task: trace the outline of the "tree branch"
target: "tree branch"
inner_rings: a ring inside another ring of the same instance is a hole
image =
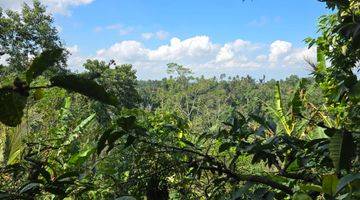
[[[167,148],[183,152],[185,152],[197,155],[203,157],[205,161],[206,161],[211,164],[216,165],[214,166],[201,166],[200,168],[207,170],[211,170],[226,174],[227,176],[232,178],[237,181],[247,181],[264,184],[265,185],[278,189],[290,195],[294,194],[293,193],[292,189],[289,187],[271,180],[265,177],[256,175],[246,175],[238,174],[234,172],[229,169],[222,163],[218,161],[213,157],[209,155],[193,150],[164,145],[157,143],[150,142],[142,140],[142,142],[156,146]]]

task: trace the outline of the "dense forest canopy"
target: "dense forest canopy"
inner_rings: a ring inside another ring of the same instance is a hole
[[[308,62],[312,68],[311,77],[301,78],[294,75],[279,81],[226,75],[212,78],[194,77],[190,69],[178,63],[168,63],[168,77],[161,80],[137,80],[136,73],[130,64],[117,64],[113,61],[87,60],[83,65],[86,70],[81,73],[73,73],[66,66],[68,52],[58,35],[52,17],[38,1],[30,5],[25,4],[20,12],[0,9],[0,55],[7,57],[7,65],[0,65],[0,199],[143,199],[154,200],[177,199],[342,199],[360,199],[360,83],[358,75],[360,56],[360,2],[356,0],[322,0],[333,13],[323,16],[318,21],[319,37],[304,39],[310,47],[317,47],[317,60]]]

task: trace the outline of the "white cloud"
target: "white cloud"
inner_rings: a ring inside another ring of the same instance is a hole
[[[95,0],[40,0],[41,4],[42,3],[48,7],[48,11],[52,13],[57,13],[65,15],[69,15],[71,14],[70,9],[71,11],[71,8],[75,7],[92,3]],[[23,3],[28,3],[26,4],[32,5],[32,0],[1,0],[0,2],[0,6],[5,9],[10,9],[18,11],[21,10]]]
[[[98,51],[97,50],[96,56],[97,58],[102,59],[115,59],[119,62],[122,63],[126,63],[138,61],[142,61],[147,60],[147,55],[149,51],[148,49],[145,49],[141,43],[136,41],[122,41],[122,42],[114,44],[108,49],[102,49]]]
[[[83,69],[82,65],[83,65],[87,58],[86,57],[81,55],[80,50],[77,44],[73,46],[69,46],[65,48],[69,51],[70,55],[69,54],[67,65],[68,63],[69,68],[75,71],[82,71]]]
[[[79,53],[79,49],[78,45],[73,45],[75,46],[69,46],[65,48],[68,50],[70,54],[74,54]]]
[[[165,31],[161,30],[156,32],[156,37],[160,40],[165,40],[169,35],[169,33]]]
[[[133,32],[134,30],[134,28],[129,26],[125,26],[121,24],[112,24],[107,26],[101,27],[103,26],[98,26],[94,28],[94,32],[101,32],[105,30],[109,30],[118,32],[118,34],[123,35],[127,35]]]
[[[289,65],[293,65],[305,60],[312,61],[316,61],[316,46],[315,48],[314,46],[309,49],[307,48],[299,48],[292,51],[292,53],[291,53],[284,58],[284,64]]]
[[[260,55],[256,56],[256,61],[261,62],[263,62],[267,60],[268,59],[267,55]]]
[[[148,33],[143,33],[141,34],[142,38],[146,40],[150,40],[154,35],[153,33],[147,32]]]
[[[206,59],[213,56],[216,52],[217,46],[213,44],[208,36],[196,36],[182,41],[178,38],[173,38],[170,40],[170,44],[161,46],[154,50],[151,50],[148,55],[150,60],[170,60],[174,61],[185,60],[200,61]]]
[[[281,18],[280,16],[272,17],[264,16],[262,16],[257,19],[255,19],[249,22],[248,25],[253,27],[257,27],[258,28],[263,27],[267,25],[275,23],[279,23],[281,22]]]
[[[158,31],[154,33],[150,32],[142,33],[141,35],[143,39],[148,40],[153,39],[151,38],[156,38],[160,40],[166,40],[164,39],[168,38],[169,34],[168,32],[161,30],[159,31]]]
[[[234,57],[234,53],[233,50],[232,50],[230,45],[226,44],[225,45],[225,46],[221,48],[219,52],[216,57],[216,61],[219,62],[226,61],[232,59]]]
[[[259,46],[248,41],[238,39],[230,43],[226,43],[223,47],[222,46],[216,57],[216,62],[221,62],[230,60],[234,59],[242,61],[246,61],[247,60],[245,55],[259,48]]]
[[[305,58],[313,59],[316,55],[315,49],[297,48],[293,47],[289,42],[278,40],[270,44],[260,44],[239,39],[223,44],[213,43],[208,36],[195,36],[184,40],[174,37],[167,44],[159,46],[155,48],[147,48],[143,43],[133,40],[127,40],[116,43],[107,48],[99,49],[95,55],[86,57],[81,55],[78,46],[67,47],[72,54],[69,59],[70,66],[81,66],[86,59],[84,58],[97,59],[108,61],[113,58],[118,64],[127,63],[133,64],[140,78],[160,78],[166,76],[166,64],[170,62],[176,62],[191,68],[193,72],[198,75],[217,74],[226,73],[230,75],[247,73],[254,74],[254,73],[263,74],[277,74],[296,73],[300,71],[306,71],[304,67],[306,65]]]
[[[287,53],[291,50],[292,46],[292,44],[288,42],[279,40],[275,41],[270,45],[270,47],[269,62],[274,63],[276,63],[278,61],[279,57]]]

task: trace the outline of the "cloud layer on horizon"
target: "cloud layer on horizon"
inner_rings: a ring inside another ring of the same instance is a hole
[[[223,44],[213,43],[209,36],[196,36],[182,40],[178,38],[174,37],[166,44],[157,47],[153,49],[147,47],[141,42],[133,40],[126,40],[118,42],[106,48],[99,49],[94,55],[86,56],[82,55],[78,46],[69,47],[69,51],[73,54],[69,57],[69,68],[78,71],[83,70],[82,65],[87,59],[96,59],[108,61],[113,58],[117,64],[123,64],[127,63],[132,64],[137,71],[140,79],[157,79],[166,76],[166,64],[172,62],[176,62],[190,68],[196,75],[203,75],[207,76],[227,73],[230,75],[235,75],[240,72],[245,72],[249,74],[274,73],[291,74],[299,71],[304,72],[306,64],[305,60],[315,60],[316,53],[316,49],[298,48],[294,47],[290,42],[277,40],[269,44],[254,43],[250,41],[239,39]]]

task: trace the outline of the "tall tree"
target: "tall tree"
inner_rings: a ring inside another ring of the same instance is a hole
[[[53,19],[46,11],[45,7],[37,0],[35,0],[32,6],[24,4],[20,13],[10,10],[5,11],[0,7],[0,56],[5,56],[8,63],[8,67],[7,70],[12,71],[21,72],[26,70],[34,57],[38,56],[42,52],[46,50],[57,49],[64,49],[63,45],[59,38],[57,29],[53,25]],[[61,58],[56,66],[52,69],[56,71],[63,69],[65,67],[67,51],[63,51]]]

